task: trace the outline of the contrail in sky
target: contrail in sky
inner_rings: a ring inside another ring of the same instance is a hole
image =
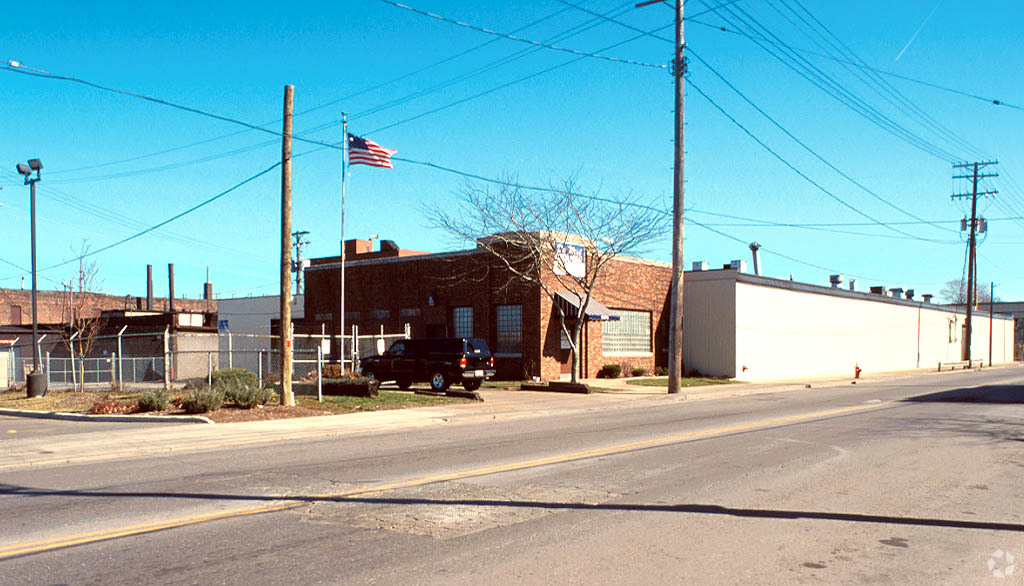
[[[937,10],[942,0],[939,0],[933,9],[921,24],[894,60],[894,63],[898,61],[907,50],[917,37]]]

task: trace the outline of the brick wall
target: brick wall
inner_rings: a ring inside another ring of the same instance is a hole
[[[473,307],[473,335],[485,339],[493,349],[496,343],[495,307],[499,305],[521,305],[523,350],[520,357],[498,356],[495,360],[499,378],[519,379],[537,376],[550,380],[559,378],[568,351],[561,351],[557,313],[551,301],[538,287],[518,282],[486,252],[467,251],[460,253],[364,260],[357,256],[346,264],[346,332],[356,323],[361,334],[379,332],[382,325],[386,333],[399,333],[408,322],[414,337],[453,336],[452,312],[455,307]],[[602,323],[588,322],[583,339],[580,369],[581,376],[592,377],[607,363],[620,363],[627,373],[634,366],[650,371],[667,364],[667,305],[671,268],[659,263],[618,259],[607,265],[604,277],[594,293],[595,299],[610,308],[643,310],[651,313],[653,350],[641,356],[604,356],[601,350]],[[296,325],[296,332],[319,331],[322,323],[331,331],[335,331],[339,300],[340,269],[337,264],[318,258],[305,273],[305,320]]]
[[[0,289],[0,325],[20,325],[32,323],[31,290],[11,289]],[[39,323],[57,324],[68,320],[67,308],[68,301],[66,292],[54,291],[37,291],[37,305],[39,313]],[[89,293],[89,300],[85,305],[85,311],[92,317],[98,316],[101,310],[136,309],[136,296],[115,296]],[[179,311],[217,311],[217,301],[211,300],[179,299],[174,300],[175,309]],[[169,310],[168,298],[155,298],[153,308],[156,312]],[[81,308],[80,301],[76,298],[75,305]],[[142,298],[142,306],[145,307],[145,298]],[[15,321],[20,316],[20,324]]]

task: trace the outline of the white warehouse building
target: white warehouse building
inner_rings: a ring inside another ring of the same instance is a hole
[[[875,372],[937,367],[941,363],[961,361],[966,316],[963,310],[910,299],[814,285],[747,274],[738,268],[687,272],[684,277],[684,331],[683,358],[685,370],[749,381],[790,378],[800,376],[854,375],[855,368]],[[1013,362],[1014,324],[1012,316],[996,314],[992,317],[992,364]],[[973,317],[971,358],[989,363],[990,317],[986,308],[979,308]]]

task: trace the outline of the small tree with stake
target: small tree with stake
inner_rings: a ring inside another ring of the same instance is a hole
[[[580,336],[586,317],[586,309],[594,290],[611,261],[619,256],[638,254],[668,230],[668,217],[663,211],[630,199],[615,199],[579,194],[574,180],[569,179],[557,188],[546,190],[527,189],[511,181],[491,186],[468,181],[458,192],[459,204],[452,210],[439,206],[427,210],[433,224],[459,239],[473,242],[491,255],[513,280],[536,286],[550,299],[557,312],[559,327],[569,341],[572,382],[577,382],[577,367]],[[568,313],[558,299],[558,291],[566,291],[573,301],[574,311]]]
[[[79,255],[77,276],[72,278],[62,296],[62,321],[70,326],[62,336],[62,343],[69,353],[72,366],[77,372],[78,390],[84,390],[85,366],[84,360],[96,344],[97,338],[105,326],[107,321],[102,317],[99,295],[95,291],[99,288],[97,263],[84,260],[88,253],[88,246],[83,244]]]

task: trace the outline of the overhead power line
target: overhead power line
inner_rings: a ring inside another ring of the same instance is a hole
[[[985,102],[991,105],[1007,107],[1012,109],[1024,111],[1024,107],[1010,103],[1001,99],[981,95],[923,80],[869,65],[856,63],[805,48],[789,45],[795,50],[805,54],[835,61],[841,63],[863,67],[879,74],[953,94]],[[698,20],[694,16],[686,18],[687,22],[722,32],[747,38],[753,40],[768,41],[764,37],[748,33],[737,29]]]
[[[453,19],[440,15],[422,10],[390,0],[378,0],[386,4],[434,19],[479,32],[539,47],[568,53],[583,57],[600,59],[624,64],[661,69],[668,69],[668,65],[660,64],[654,64],[632,60],[624,59],[547,44],[500,32]]]
[[[276,162],[265,169],[243,180],[213,196],[163,221],[148,227],[132,235],[118,241],[69,260],[46,267],[39,270],[46,271],[60,267],[87,257],[96,255],[126,243],[171,223],[225,196],[243,186],[266,174],[281,165],[281,162]]]

